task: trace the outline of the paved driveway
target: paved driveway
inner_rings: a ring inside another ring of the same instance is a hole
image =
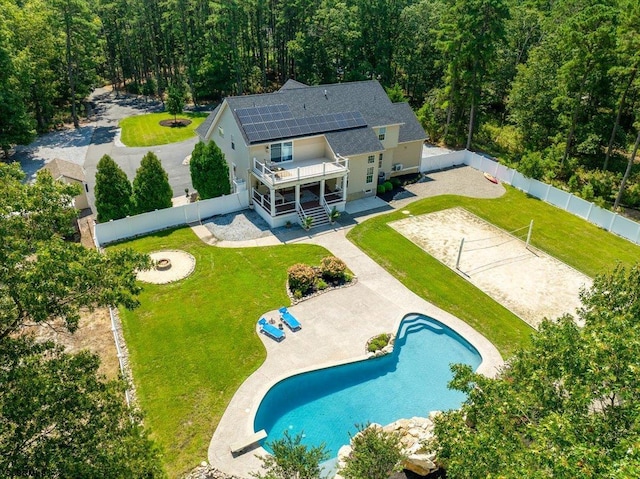
[[[118,124],[121,119],[134,115],[162,111],[162,106],[159,102],[149,101],[131,96],[117,96],[109,89],[101,88],[95,90],[90,98],[93,108],[91,120],[82,125],[80,129],[54,132],[39,137],[30,145],[17,147],[12,159],[20,162],[23,169],[31,179],[36,171],[53,159],[61,158],[84,166],[89,188],[88,198],[93,208],[95,198],[94,193],[96,166],[101,157],[106,154],[111,156],[132,181],[143,156],[149,151],[153,151],[158,156],[169,176],[169,181],[175,196],[182,196],[186,187],[193,191],[188,166],[182,164],[185,157],[191,153],[197,141],[197,137],[178,143],[145,148],[128,148],[117,141]]]

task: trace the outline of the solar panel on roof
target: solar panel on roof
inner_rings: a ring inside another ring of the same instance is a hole
[[[283,104],[238,109],[234,110],[245,132],[250,143],[266,141],[313,134],[317,134],[367,126],[366,122],[359,111],[342,112],[298,118],[294,118],[288,106]]]

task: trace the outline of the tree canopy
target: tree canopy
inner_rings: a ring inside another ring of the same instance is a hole
[[[140,167],[137,169],[132,188],[133,200],[136,213],[142,213],[171,207],[173,193],[168,181],[168,176],[157,156],[153,152],[149,152],[142,158]]]
[[[436,417],[436,454],[451,478],[592,477],[637,477],[640,473],[640,390],[637,386],[640,352],[640,264],[632,268],[616,267],[614,271],[596,278],[591,289],[581,293],[582,305],[576,318],[567,315],[555,321],[545,321],[533,336],[531,348],[516,353],[495,380],[473,373],[468,366],[456,366],[451,386],[468,394],[468,398],[460,410],[447,412]]]
[[[215,198],[230,193],[231,189],[229,178],[229,169],[223,153],[214,141],[206,143],[201,142],[197,143],[193,151],[190,163],[190,171],[193,186],[198,192],[201,199]]]
[[[415,109],[428,105],[422,112],[431,139],[452,146],[486,150],[516,168],[543,174],[539,179],[559,185],[584,198],[609,206],[620,196],[616,206],[640,207],[640,166],[633,164],[622,188],[621,184],[638,131],[640,88],[640,4],[635,0],[561,0],[550,2],[511,0],[294,0],[288,2],[168,0],[150,5],[147,0],[0,0],[1,52],[0,104],[0,144],[7,152],[12,144],[29,141],[31,130],[46,131],[64,121],[78,122],[85,108],[85,98],[95,84],[109,82],[119,90],[168,98],[168,106],[173,111],[175,85],[196,103],[217,102],[226,95],[271,92],[291,78],[310,84],[377,79],[397,98],[406,97]]]
[[[104,306],[135,308],[140,289],[135,280],[135,270],[150,267],[149,257],[124,249],[104,254],[64,240],[77,213],[70,205],[78,187],[55,182],[48,172],[41,171],[33,184],[24,183],[20,166],[0,164],[0,238],[0,365],[0,477],[85,477],[90,478],[163,477],[157,451],[147,436],[137,412],[125,406],[122,383],[106,380],[97,375],[98,359],[87,353],[68,355],[50,343],[38,343],[24,331],[28,326],[57,323],[72,332],[77,328],[81,310]]]

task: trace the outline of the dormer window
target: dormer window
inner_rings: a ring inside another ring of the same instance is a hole
[[[384,141],[386,136],[386,127],[381,127],[380,129],[379,127],[378,137],[380,141]]]

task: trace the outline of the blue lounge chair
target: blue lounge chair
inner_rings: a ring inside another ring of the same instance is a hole
[[[278,342],[282,341],[285,337],[285,332],[281,330],[277,327],[269,323],[265,318],[261,318],[258,322],[260,328],[260,332],[270,337]]]
[[[281,320],[293,331],[297,331],[301,329],[301,325],[299,321],[289,312],[286,307],[279,308],[279,311],[281,316]]]

